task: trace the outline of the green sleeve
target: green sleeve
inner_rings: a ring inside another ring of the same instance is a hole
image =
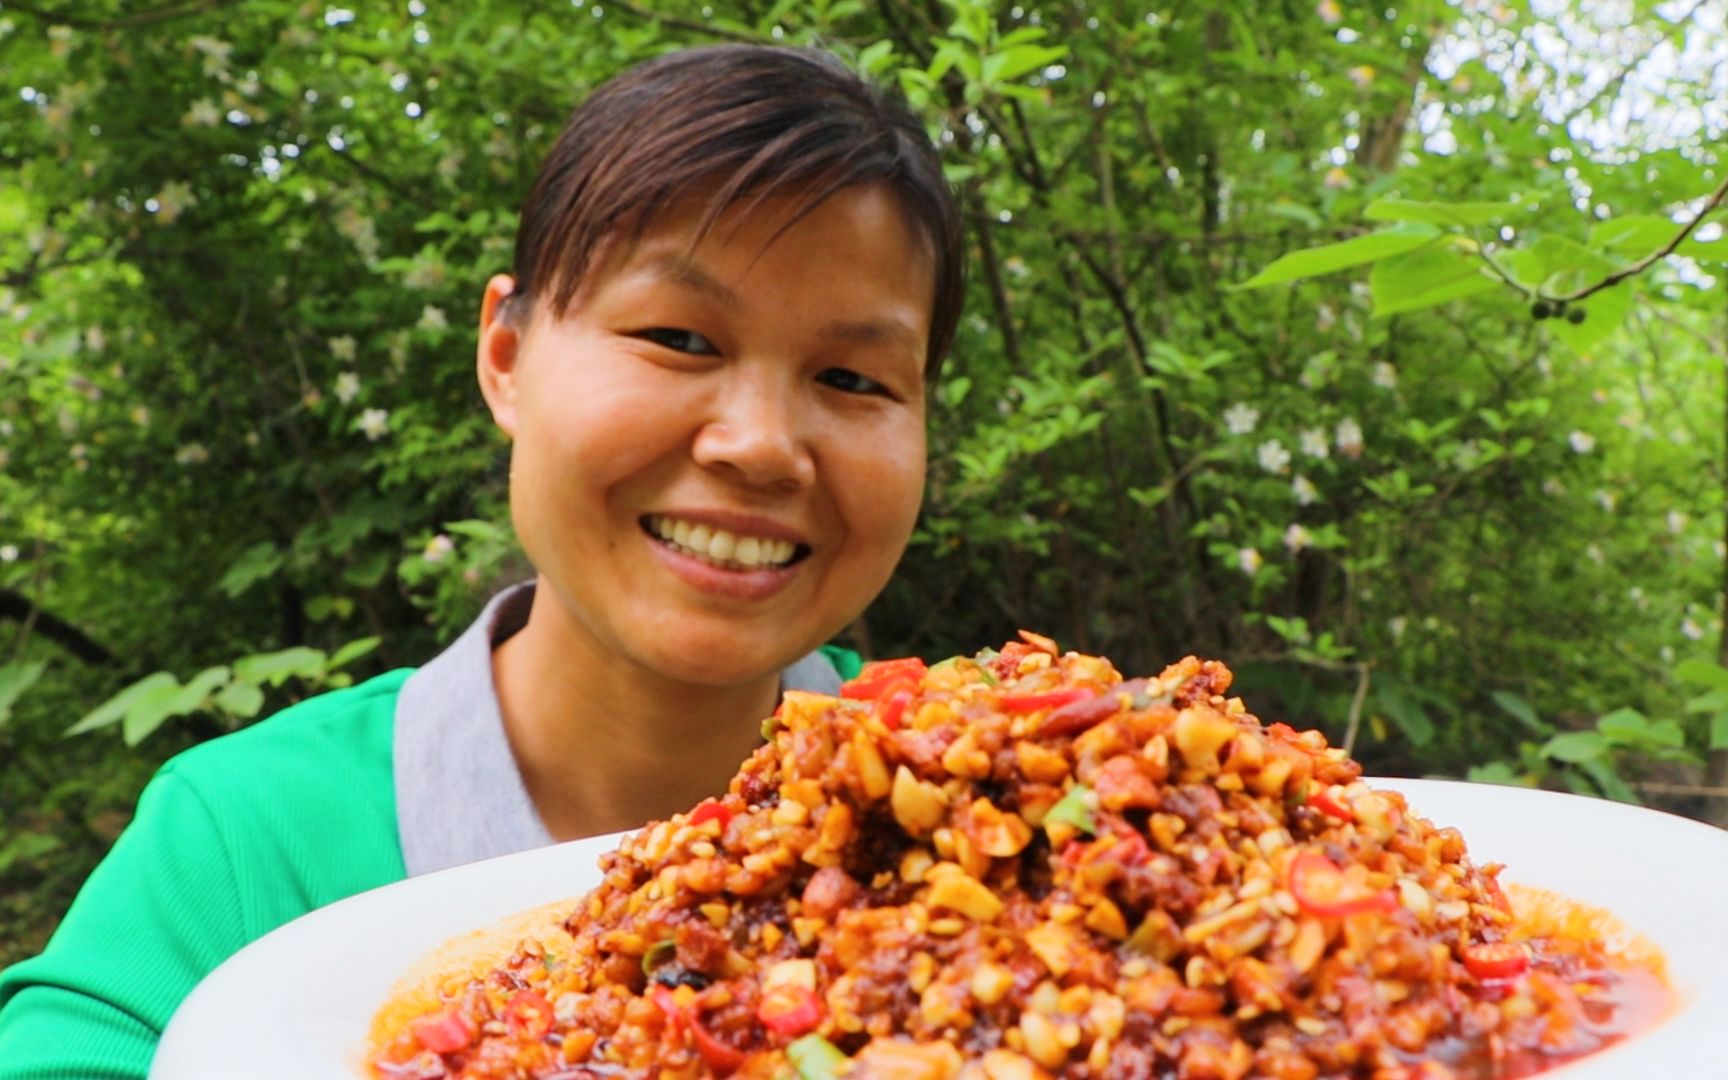
[[[823,645],[819,650],[833,665],[843,681],[855,678],[861,670],[862,662],[860,654],[847,648],[835,645]]]
[[[84,1080],[144,1077],[161,1032],[174,1009],[200,978],[246,942],[246,920],[230,856],[213,816],[195,788],[168,767],[145,789],[134,820],[84,886],[44,953],[0,972],[0,1080]]]

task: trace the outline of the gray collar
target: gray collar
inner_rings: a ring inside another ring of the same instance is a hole
[[[532,582],[509,588],[494,597],[455,643],[404,681],[396,705],[393,739],[394,784],[399,836],[408,877],[553,842],[529,797],[506,738],[492,675],[491,650],[525,625],[534,595]],[[782,672],[781,687],[837,695],[842,680],[832,664],[818,651],[800,659]]]

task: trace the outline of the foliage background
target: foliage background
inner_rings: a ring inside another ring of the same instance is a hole
[[[1728,316],[1719,214],[1646,270],[1583,301],[1584,323],[1531,318],[1534,291],[1563,295],[1661,249],[1720,186],[1728,91],[1723,8],[1706,2],[1140,2],[992,3],[979,0],[696,0],[362,4],[200,0],[164,5],[38,2],[0,7],[0,716],[0,966],[36,950],[162,759],[324,687],[427,658],[519,564],[507,530],[500,443],[472,385],[470,324],[484,277],[508,266],[515,208],[564,115],[584,92],[633,61],[683,44],[734,39],[819,43],[903,90],[927,116],[967,205],[974,271],[967,317],[935,403],[929,504],[900,576],[851,636],[869,654],[968,652],[1030,626],[1139,670],[1193,651],[1229,658],[1260,714],[1324,728],[1382,773],[1470,776],[1639,798],[1722,821],[1728,679],[1720,660]],[[1385,256],[1317,276],[1326,248],[1279,285],[1234,288],[1284,255],[1390,230]]]

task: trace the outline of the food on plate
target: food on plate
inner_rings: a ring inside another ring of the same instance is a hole
[[[445,978],[433,999],[384,1023],[371,1063],[380,1078],[702,1078],[1029,1080],[1039,1077],[1317,1080],[1332,1077],[1425,1080],[1522,1077],[1595,1050],[1655,1022],[1669,1003],[1656,955],[1612,946],[1601,919],[1567,916],[1550,904],[1536,920],[1515,915],[1494,867],[1473,864],[1460,834],[1421,819],[1399,794],[1365,786],[1358,765],[1317,732],[1263,724],[1227,693],[1233,677],[1223,663],[1187,658],[1154,677],[1124,680],[1106,659],[1062,651],[1046,638],[1026,632],[1020,642],[927,667],[917,659],[872,663],[835,698],[790,692],[724,796],[640,831],[602,859],[603,883],[574,906],[559,945],[529,939],[491,971]]]

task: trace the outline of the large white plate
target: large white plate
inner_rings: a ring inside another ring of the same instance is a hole
[[[152,1080],[353,1080],[364,1075],[365,1038],[372,1018],[407,969],[441,944],[520,911],[583,893],[599,881],[596,858],[616,845],[617,837],[599,837],[496,859],[394,884],[310,913],[250,945],[223,964],[196,988],[170,1022],[151,1069]],[[1375,785],[1404,791],[1414,809],[1439,825],[1460,828],[1476,861],[1507,863],[1505,879],[1552,890],[1611,911],[1663,949],[1680,1003],[1678,1012],[1650,1033],[1544,1075],[1559,1080],[1642,1080],[1654,1077],[1728,1077],[1728,833],[1675,816],[1594,799],[1514,788],[1435,781],[1375,780]]]

